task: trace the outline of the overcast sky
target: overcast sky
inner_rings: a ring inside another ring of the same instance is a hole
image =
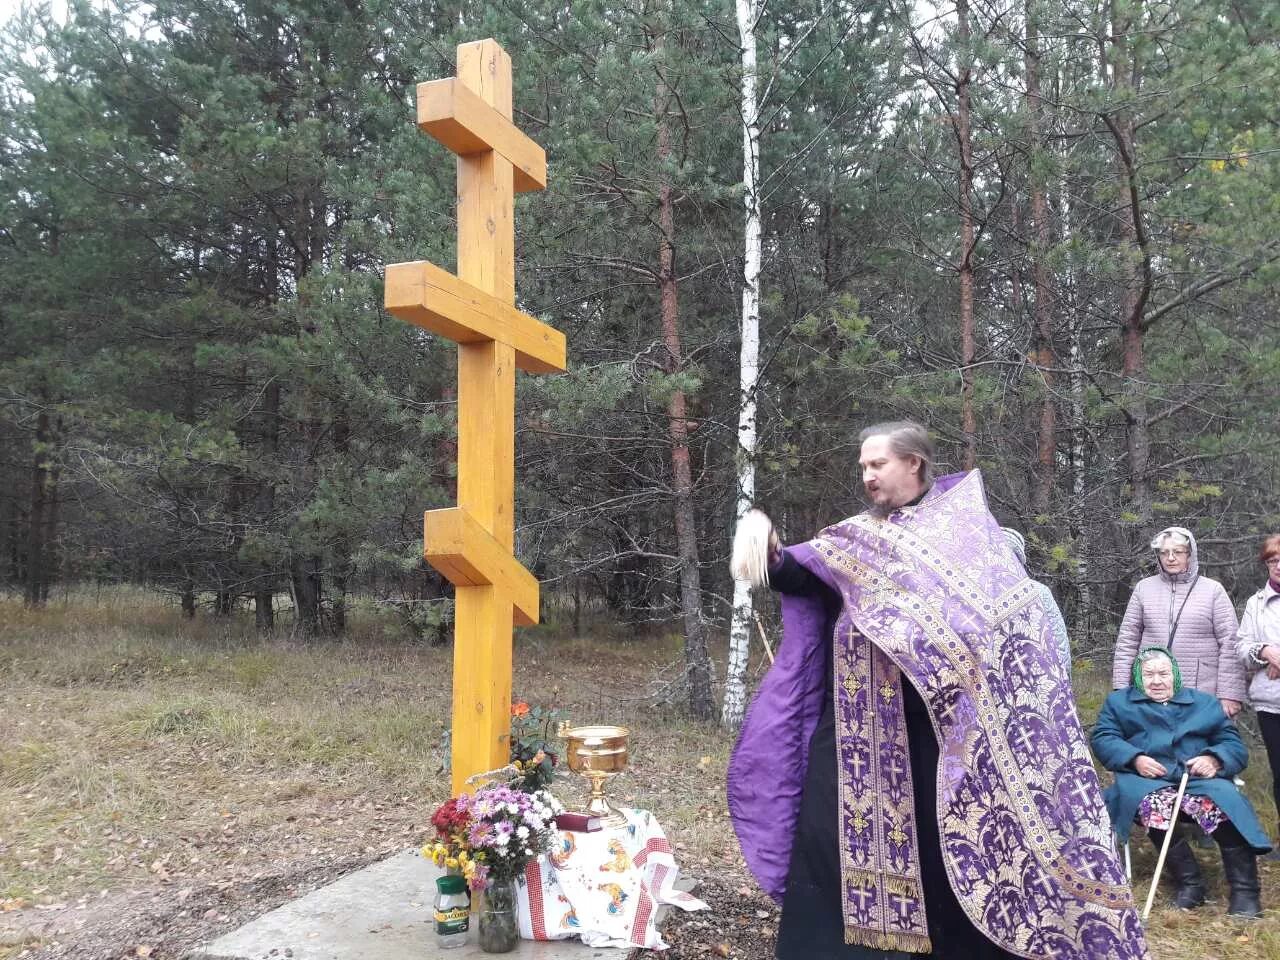
[[[25,4],[29,4],[30,0],[0,0],[0,22],[6,21]],[[44,0],[49,3],[52,9],[60,18],[65,15],[65,0]]]

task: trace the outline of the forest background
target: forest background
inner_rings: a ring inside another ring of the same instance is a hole
[[[857,430],[871,421],[909,416],[929,424],[946,470],[981,467],[996,517],[1028,534],[1030,570],[1054,588],[1080,659],[1106,659],[1133,579],[1150,572],[1152,531],[1179,522],[1198,534],[1204,572],[1222,580],[1238,603],[1261,582],[1257,543],[1280,526],[1280,45],[1280,6],[1265,0],[855,2],[598,2],[387,3],[382,0],[164,0],[71,5],[64,19],[37,8],[9,21],[0,52],[0,580],[37,607],[73,585],[139,584],[164,591],[193,619],[249,615],[264,633],[341,637],[357,604],[378,609],[385,632],[446,644],[453,614],[448,586],[421,561],[421,512],[454,502],[455,348],[382,311],[382,267],[414,258],[454,266],[454,162],[414,126],[414,84],[453,73],[455,44],[492,35],[514,56],[516,123],[547,149],[550,186],[516,203],[518,304],[567,333],[569,372],[521,382],[518,396],[517,555],[541,579],[547,605],[632,637],[679,631],[684,649],[666,688],[692,716],[739,721],[746,656],[713,664],[736,618],[726,560],[734,518],[746,499],[763,505],[795,541],[858,509]],[[752,619],[739,597],[735,642],[741,648]],[[758,372],[742,341],[758,322]]]

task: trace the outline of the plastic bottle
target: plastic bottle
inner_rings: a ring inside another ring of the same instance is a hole
[[[470,915],[470,899],[466,889],[466,880],[460,875],[445,875],[436,880],[437,892],[434,904],[434,920],[437,945],[444,949],[463,946],[467,943]]]

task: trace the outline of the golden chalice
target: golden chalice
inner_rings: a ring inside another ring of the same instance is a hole
[[[604,784],[611,777],[623,771],[627,763],[629,729],[614,725],[595,725],[573,726],[562,720],[557,732],[559,737],[566,742],[566,763],[570,770],[591,780],[591,792],[586,812],[590,816],[601,818],[602,826],[611,827],[625,826],[627,821],[624,816],[610,805],[604,794]]]

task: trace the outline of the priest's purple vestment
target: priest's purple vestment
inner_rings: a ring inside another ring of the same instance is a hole
[[[842,605],[835,627],[832,655],[840,823],[831,824],[833,842],[839,842],[845,941],[884,950],[931,951],[917,850],[917,830],[903,710],[902,683],[911,683],[926,704],[938,743],[937,826],[950,885],[972,924],[996,945],[1018,956],[1079,960],[1136,960],[1149,956],[1130,890],[1111,842],[1109,821],[1075,708],[1069,676],[1057,656],[1044,595],[1026,575],[989,511],[979,472],[941,477],[919,502],[880,519],[864,513],[832,526],[787,553],[839,594]],[[728,770],[729,807],[746,861],[766,892],[782,900],[811,738],[824,701],[825,612],[815,599],[783,596],[784,642],[747,715]]]

